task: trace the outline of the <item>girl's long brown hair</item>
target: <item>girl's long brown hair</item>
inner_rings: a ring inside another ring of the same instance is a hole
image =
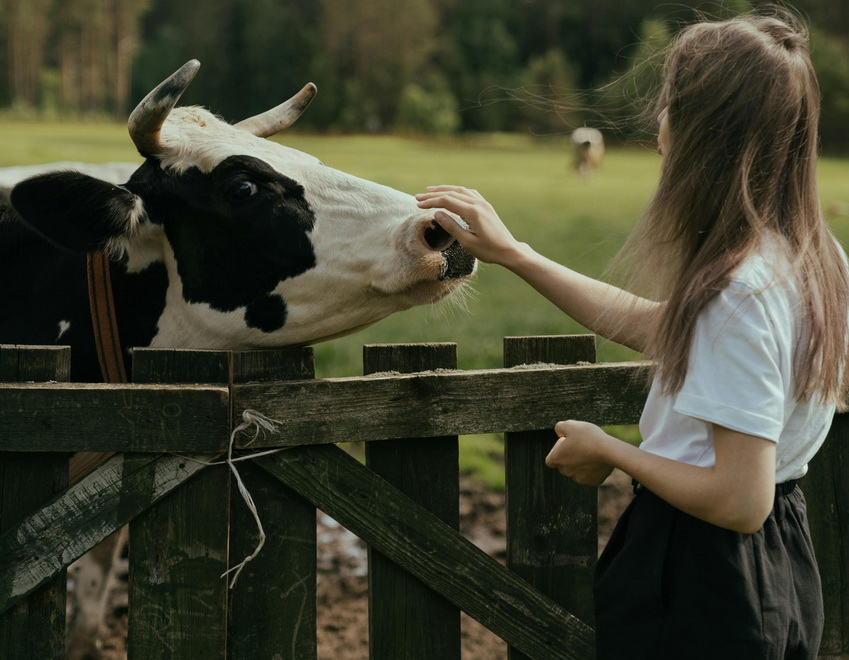
[[[842,392],[847,342],[849,280],[838,245],[825,223],[820,208],[815,171],[818,148],[819,89],[809,55],[806,29],[789,14],[741,17],[726,21],[698,23],[682,30],[672,43],[667,55],[658,109],[668,107],[671,149],[665,155],[660,185],[646,213],[632,233],[619,259],[632,279],[649,284],[657,297],[668,302],[660,308],[646,348],[647,356],[654,359],[661,386],[666,393],[678,392],[684,381],[697,317],[728,283],[735,268],[770,234],[783,237],[801,300],[799,342],[795,360],[795,395],[803,401],[820,394],[826,401],[837,401]]]

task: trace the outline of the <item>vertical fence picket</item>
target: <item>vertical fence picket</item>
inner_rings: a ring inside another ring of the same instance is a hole
[[[0,616],[0,660],[35,660],[64,657],[66,575],[64,570],[50,582]],[[10,527],[68,485],[68,454],[0,452],[0,532]],[[68,381],[70,376],[70,349],[66,347],[2,346],[0,350],[0,381]]]
[[[810,527],[822,580],[825,611],[825,622],[822,641],[819,653],[822,658],[849,658],[849,524],[849,480],[849,414],[836,415],[827,440],[810,464],[810,471],[801,484],[807,500]]]
[[[379,553],[369,549],[369,609],[370,657],[374,660],[392,660],[403,657],[408,660],[460,659],[460,620],[458,608]],[[368,467],[454,528],[459,530],[459,507],[458,443],[456,436],[418,440],[391,441],[366,443],[366,455]],[[388,371],[410,373],[440,368],[456,368],[456,344],[416,344],[412,345],[372,345],[364,347],[364,370],[366,374]]]
[[[577,485],[556,472],[545,467],[544,460],[555,439],[553,428],[537,431],[505,433],[505,458],[508,526],[507,535],[507,566],[549,597],[588,624],[592,626],[591,578],[597,552],[597,489]],[[595,341],[592,335],[576,336],[508,337],[504,339],[504,363],[506,368],[524,364],[547,363],[561,365],[595,361]],[[524,660],[526,656],[512,647],[509,652],[510,660]],[[568,401],[564,401],[563,417],[568,417]]]
[[[229,633],[228,637],[228,660],[254,660],[280,658],[315,660],[317,651],[316,638],[316,510],[313,505],[250,461],[238,463],[238,469],[256,507],[267,536],[266,544],[258,556],[246,565],[230,595]],[[233,383],[313,378],[314,374],[312,348],[233,353]],[[236,565],[253,552],[257,542],[256,523],[233,483],[231,499],[230,563]],[[234,425],[242,411],[234,410]]]
[[[130,595],[128,650],[128,660],[198,660],[226,660],[227,583],[220,577],[227,567],[227,548],[229,517],[229,472],[224,465],[209,467],[133,521],[130,527]],[[136,383],[228,383],[230,371],[230,353],[222,351],[200,351],[137,349],[134,354],[133,378]]]

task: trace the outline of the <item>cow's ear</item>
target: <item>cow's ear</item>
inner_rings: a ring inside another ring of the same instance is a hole
[[[84,252],[102,249],[128,235],[143,215],[141,200],[128,190],[108,182],[77,172],[68,171],[44,174],[19,182],[11,191],[11,204],[23,221],[56,245],[74,252]]]

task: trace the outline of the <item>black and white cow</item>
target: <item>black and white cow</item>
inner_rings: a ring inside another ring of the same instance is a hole
[[[311,101],[316,89],[311,84],[279,107],[233,126],[200,107],[174,107],[200,65],[192,60],[150,93],[133,112],[128,123],[131,137],[145,161],[120,185],[114,179],[121,166],[104,179],[72,169],[45,173],[19,181],[9,190],[0,185],[0,343],[55,344],[72,346],[72,379],[79,381],[100,381],[86,275],[86,252],[108,249],[115,309],[124,358],[129,362],[134,346],[238,349],[310,344],[358,331],[397,311],[441,300],[460,287],[475,271],[476,261],[433,221],[432,213],[418,209],[414,197],[327,167],[312,156],[265,139],[290,125]],[[91,644],[105,585],[105,560],[87,567],[93,589],[73,630],[70,657],[95,657]]]
[[[132,346],[238,349],[310,344],[358,331],[399,310],[440,300],[459,287],[474,272],[475,260],[432,222],[432,212],[421,212],[412,196],[326,167],[314,157],[265,139],[292,123],[316,93],[312,84],[279,108],[232,126],[199,107],[173,107],[199,67],[193,60],[158,87],[136,108],[129,121],[130,134],[145,161],[122,186],[71,170],[47,173],[22,181],[11,190],[11,206],[0,207],[0,267],[5,285],[0,289],[0,343],[62,344],[72,346],[72,379],[86,381],[101,379],[94,349],[85,272],[85,252],[105,248],[113,256],[111,271],[120,336],[129,360]]]
[[[570,135],[573,149],[573,167],[580,176],[587,177],[593,174],[599,167],[604,157],[605,150],[603,134],[598,129],[589,127],[579,127]]]

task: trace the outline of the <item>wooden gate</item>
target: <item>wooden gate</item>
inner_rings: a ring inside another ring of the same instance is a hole
[[[366,346],[363,378],[314,379],[311,349],[251,352],[135,350],[132,385],[68,384],[69,352],[64,348],[0,347],[0,502],[0,660],[62,658],[65,606],[65,567],[127,522],[131,525],[129,659],[315,659],[316,655],[316,507],[362,538],[369,546],[370,649],[372,658],[460,660],[460,609],[509,642],[511,658],[588,660],[594,657],[590,587],[597,546],[596,489],[577,486],[543,466],[555,422],[565,415],[605,425],[636,423],[644,400],[645,364],[596,364],[592,336],[506,338],[504,369],[458,372],[454,344]],[[849,524],[849,426],[840,415],[804,483],[824,583],[827,619],[821,656],[836,658],[849,652]],[[458,534],[458,434],[506,432],[508,527],[507,569]],[[268,535],[266,547],[245,569],[231,592],[221,574],[252,551],[257,541],[255,526],[224,465],[206,465],[227,451],[230,435],[248,409],[282,422],[276,433],[238,436],[239,455],[285,447],[283,451],[238,463]],[[77,451],[113,451],[119,453],[77,483],[67,486],[67,455]],[[366,441],[365,467],[335,444]]]

